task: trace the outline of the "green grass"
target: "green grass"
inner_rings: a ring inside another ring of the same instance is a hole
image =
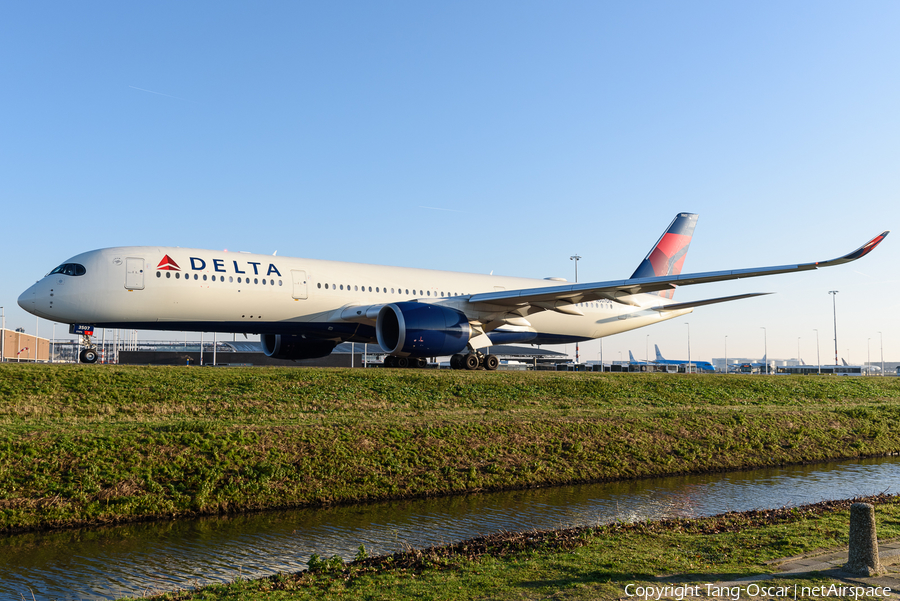
[[[138,367],[4,364],[0,366],[0,532],[276,508],[356,502],[766,466],[900,452],[900,378],[864,378],[500,372],[489,373],[346,369]]]
[[[664,586],[699,584],[704,593],[708,584],[775,572],[773,560],[848,545],[849,501],[788,509],[729,514],[710,518],[610,525],[593,528],[513,534],[504,533],[447,546],[360,560],[347,565],[335,559],[324,559],[307,571],[165,594],[153,599],[174,601],[313,600],[367,600],[418,599],[455,601],[482,600],[575,600],[624,599],[626,584]],[[875,504],[880,539],[900,537],[900,503],[895,496],[867,499]],[[786,576],[758,583],[768,587],[818,586],[835,582],[822,575],[806,574],[792,577]]]

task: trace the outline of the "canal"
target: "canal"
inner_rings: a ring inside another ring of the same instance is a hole
[[[371,556],[409,548],[448,543],[491,532],[592,525],[618,520],[632,521],[676,517],[699,517],[731,511],[781,507],[870,494],[900,492],[900,457],[716,474],[651,479],[330,508],[283,511],[228,517],[214,517],[57,532],[14,535],[0,538],[0,598],[9,599],[114,599],[243,578],[252,578],[304,569],[311,554],[327,557],[337,554],[350,561],[362,544]]]

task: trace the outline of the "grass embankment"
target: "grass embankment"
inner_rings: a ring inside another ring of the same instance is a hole
[[[372,500],[765,466],[900,452],[900,379],[563,373],[458,372],[363,370],[12,365],[0,365],[0,532],[186,515]]]
[[[503,533],[447,546],[360,560],[346,565],[335,559],[323,560],[307,571],[165,594],[152,599],[179,601],[229,601],[260,600],[267,601],[421,599],[454,601],[475,600],[521,600],[592,601],[600,599],[624,599],[640,590],[626,585],[658,587],[664,599],[693,598],[710,596],[737,599],[733,585],[725,591],[717,584],[747,576],[775,573],[774,560],[848,545],[849,500],[785,509],[727,514],[703,519],[613,524],[599,527],[513,534]],[[796,584],[799,598],[884,598],[883,594],[812,595],[801,588],[834,584],[826,575],[803,574],[754,583],[767,593],[743,583],[740,598],[793,598]],[[880,539],[900,537],[900,499],[881,496],[863,499],[875,505],[878,532]],[[694,585],[690,592],[677,586]]]

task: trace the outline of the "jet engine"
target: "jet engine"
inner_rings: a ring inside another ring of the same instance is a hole
[[[396,356],[427,357],[451,355],[459,352],[466,348],[471,332],[468,320],[462,312],[451,308],[426,303],[408,302],[398,302],[383,306],[379,311],[376,322],[376,334],[379,345],[390,354]]]
[[[261,339],[261,346],[266,356],[284,360],[296,360],[317,358],[329,355],[336,346],[336,342],[328,340],[309,339],[299,335],[273,334],[262,334]]]

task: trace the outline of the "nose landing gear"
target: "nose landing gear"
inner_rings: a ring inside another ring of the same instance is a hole
[[[81,339],[81,343],[84,348],[79,354],[79,362],[87,364],[92,364],[97,362],[99,355],[94,344],[90,336],[82,334]]]

